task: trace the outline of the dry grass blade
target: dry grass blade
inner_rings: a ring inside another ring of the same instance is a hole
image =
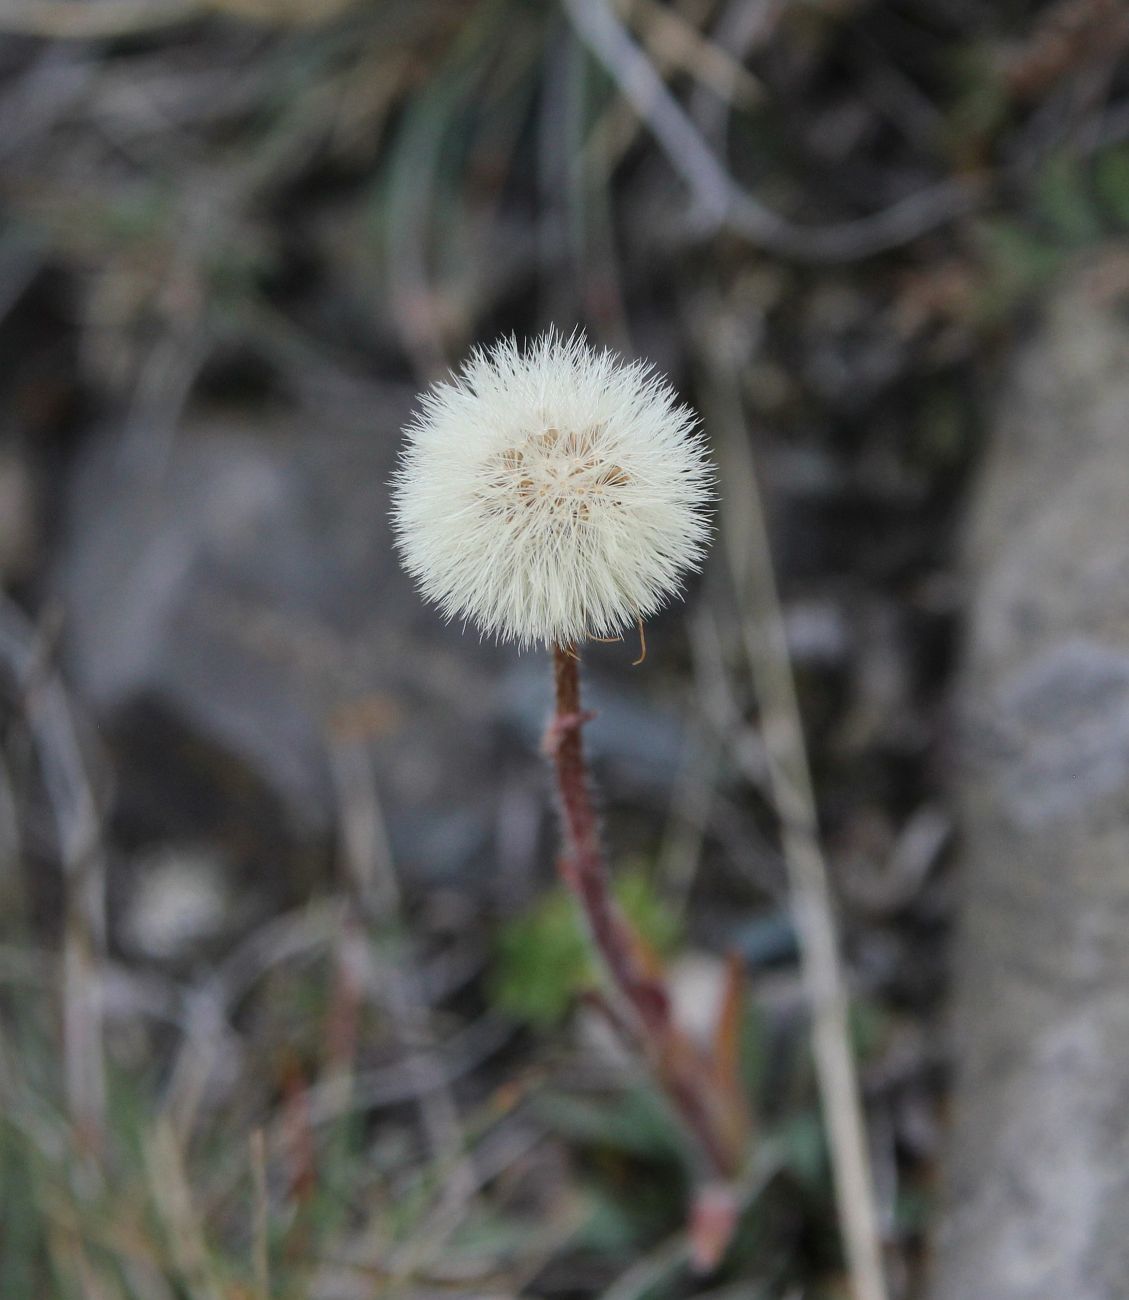
[[[716,738],[695,720],[691,720],[683,757],[671,799],[670,810],[659,853],[658,878],[663,881],[671,894],[672,904],[681,911],[685,909],[700,863],[708,826],[721,750]]]
[[[0,905],[9,916],[22,914],[23,886],[18,868],[22,847],[17,798],[10,771],[4,756],[0,753]],[[0,956],[0,970],[3,970],[3,960]]]
[[[725,49],[702,34],[684,15],[653,0],[635,0],[631,8],[638,11],[643,38],[652,57],[691,74],[701,83],[708,86],[721,100],[739,107],[748,107],[760,101],[765,91],[759,80]]]
[[[771,790],[779,818],[812,1023],[813,1052],[830,1147],[840,1223],[856,1300],[886,1300],[879,1230],[858,1080],[848,1034],[848,1001],[841,967],[829,880],[819,841],[818,817],[758,483],[736,385],[737,358],[719,337],[712,352],[712,390],[718,405],[711,424],[722,436],[721,467],[725,491],[722,529],[740,609],[742,637],[761,711]]]
[[[85,0],[19,0],[8,5],[0,16],[0,30],[48,38],[82,40],[107,38],[168,27],[198,15],[212,7],[200,0],[100,0],[99,4]]]
[[[17,0],[0,13],[0,30],[53,39],[76,40],[110,39],[138,33],[158,31],[214,14],[265,25],[308,26],[330,20],[355,4],[357,0],[96,0]]]
[[[266,1165],[265,1134],[261,1128],[252,1132],[250,1140],[250,1155],[253,1195],[253,1273],[257,1300],[269,1300],[270,1294],[269,1250],[269,1204]]]
[[[223,1290],[212,1270],[182,1159],[182,1154],[173,1129],[167,1121],[159,1120],[146,1144],[145,1157],[153,1203],[161,1220],[176,1268],[193,1300],[223,1300]]]
[[[419,993],[414,972],[390,957],[378,963],[386,1008],[407,1051],[403,1066],[410,1079],[432,1156],[451,1167],[434,1216],[437,1220],[458,1222],[477,1189],[472,1159],[462,1155],[468,1148],[455,1099],[429,1024],[426,1004]],[[343,863],[352,902],[354,926],[358,939],[378,917],[404,929],[401,896],[370,755],[363,739],[338,733],[329,746],[338,804]],[[441,1236],[436,1222],[431,1232],[414,1237],[394,1270],[407,1275],[441,1246]],[[365,944],[357,959],[377,960]]]
[[[63,976],[64,1062],[68,1105],[81,1142],[88,1150],[99,1146],[104,1125],[105,1093],[102,1030],[102,970],[105,946],[105,881],[100,849],[100,822],[95,798],[88,783],[70,705],[60,678],[42,663],[42,645],[37,632],[14,603],[0,597],[0,655],[18,691],[22,692],[26,719],[36,747],[41,776],[53,818],[65,889]]]
[[[336,900],[319,905],[312,905],[268,921],[255,930],[211,975],[188,993],[186,1000],[187,1015],[182,1042],[171,1069],[162,1110],[183,1141],[187,1141],[197,1120],[215,1066],[223,1045],[233,1039],[228,1017],[231,1010],[261,976],[284,963],[308,958],[330,947],[340,932],[342,908]]]

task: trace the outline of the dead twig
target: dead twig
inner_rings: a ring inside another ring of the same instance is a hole
[[[691,192],[693,203],[687,225],[700,236],[727,230],[780,257],[813,263],[857,260],[906,243],[978,207],[982,188],[971,181],[945,181],[920,191],[871,216],[817,227],[802,227],[785,220],[760,203],[733,179],[647,58],[603,0],[561,0],[578,34],[615,80],[623,94],[643,120]]]

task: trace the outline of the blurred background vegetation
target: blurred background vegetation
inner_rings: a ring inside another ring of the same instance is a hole
[[[483,645],[421,608],[388,553],[385,483],[413,394],[482,342],[555,324],[659,364],[701,411],[711,440],[751,446],[764,495],[846,949],[888,1261],[896,1295],[917,1294],[935,1182],[948,1061],[942,1023],[951,896],[945,702],[962,610],[957,526],[986,421],[985,393],[1033,294],[1079,251],[1129,228],[1129,15],[1115,0],[567,0],[6,0],[0,11],[0,717],[0,1296],[106,1300],[406,1296],[840,1296],[846,1294],[777,831],[740,632],[743,604],[721,557],[651,633],[646,665],[627,647],[593,647],[593,741],[623,902],[671,966],[688,1017],[709,1010],[727,950],[745,960],[750,994],[744,1048],[766,1169],[723,1270],[703,1281],[684,1267],[684,1178],[676,1134],[584,1003],[591,973],[571,909],[553,882],[553,812],[536,753],[547,700],[546,665]],[[744,509],[724,487],[719,526]]]

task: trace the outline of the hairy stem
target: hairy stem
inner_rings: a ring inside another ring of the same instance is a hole
[[[613,1011],[616,1022],[629,1026],[634,1046],[644,1054],[670,1104],[698,1148],[713,1177],[731,1178],[739,1172],[744,1156],[744,1124],[733,1113],[733,1101],[711,1086],[713,1074],[709,1064],[673,1023],[666,984],[650,962],[646,950],[613,899],[592,798],[580,728],[589,717],[581,708],[578,658],[572,650],[554,646],[555,715],[549,728],[548,747],[554,762],[567,851],[561,862],[561,876],[577,899],[607,975],[615,1005]]]

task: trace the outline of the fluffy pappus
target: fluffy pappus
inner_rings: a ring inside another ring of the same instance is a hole
[[[645,362],[626,363],[609,351],[596,351],[578,335],[566,340],[551,330],[521,350],[513,339],[474,353],[458,375],[429,389],[410,425],[393,484],[393,527],[400,558],[424,597],[437,603],[445,617],[469,618],[488,634],[526,646],[541,643],[568,647],[592,636],[610,637],[654,613],[679,590],[686,572],[699,567],[709,538],[708,509],[715,479],[694,414],[679,402],[671,386]]]

